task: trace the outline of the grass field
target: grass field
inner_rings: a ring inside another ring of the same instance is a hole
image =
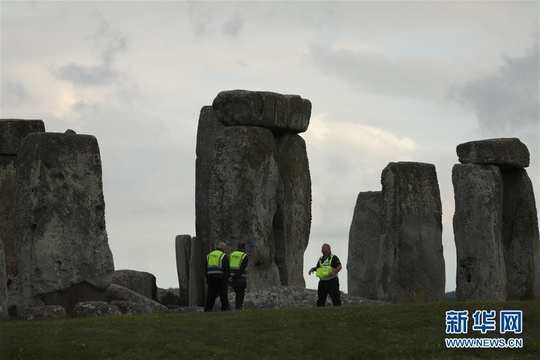
[[[0,359],[181,359],[540,359],[540,301],[498,303],[476,302],[447,302],[424,304],[408,304],[314,308],[268,309],[205,313],[199,312],[173,313],[125,317],[108,317],[35,322],[11,321],[0,323]],[[497,330],[484,335],[472,329],[472,313],[477,310],[506,310],[523,310],[523,332],[519,335],[511,333],[500,334],[497,320]],[[482,338],[521,338],[524,348],[512,349],[448,349],[445,344],[445,337]],[[461,335],[446,335],[446,313],[450,310],[469,310],[469,333]]]

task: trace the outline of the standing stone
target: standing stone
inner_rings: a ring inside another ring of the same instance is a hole
[[[49,133],[31,133],[24,139],[18,159],[17,178],[17,220],[20,245],[18,249],[20,264],[21,296],[19,307],[42,304],[42,298],[46,305],[63,305],[69,313],[77,301],[104,301],[114,268],[112,255],[108,243],[105,222],[105,206],[102,187],[102,170],[98,143],[94,136],[85,135]]]
[[[177,266],[177,270],[179,285],[180,306],[188,306],[189,302],[189,283],[190,267],[191,245],[192,240],[190,235],[178,235],[175,240],[176,260]]]
[[[273,221],[274,239],[276,248],[275,261],[280,273],[281,285],[290,286],[305,287],[305,281],[303,275],[303,264],[304,252],[308,245],[311,222],[311,180],[305,142],[301,137],[295,134],[286,134],[276,137],[277,159],[281,182],[279,188],[277,198],[277,210]]]
[[[501,167],[524,168],[529,166],[530,156],[528,149],[518,138],[499,138],[492,139],[473,141],[458,145],[456,150],[460,163],[466,164],[469,163],[481,165],[491,164],[492,165],[497,165]]]
[[[503,183],[500,170],[497,166],[489,165],[458,164],[453,167],[452,178],[455,200],[455,212],[453,221],[454,233],[457,255],[456,294],[458,301],[475,300],[500,301],[506,301],[507,294],[506,273],[501,239],[503,204]]]
[[[215,141],[215,152],[212,165],[212,176],[210,186],[210,237],[214,245],[223,240],[230,248],[235,248],[239,241],[244,241],[250,258],[248,270],[249,277],[248,286],[252,289],[280,284],[279,271],[274,261],[275,253],[273,223],[277,207],[276,198],[280,181],[276,156],[276,146],[271,131],[256,127],[232,126],[224,129]]]
[[[5,264],[4,247],[4,243],[1,237],[0,239],[0,321],[5,320],[9,318],[7,303],[7,294]]]
[[[189,295],[189,306],[204,306],[205,298],[206,261],[206,255],[208,252],[209,245],[205,244],[203,240],[197,237],[192,237],[191,239],[189,267],[189,287],[188,291]]]
[[[197,133],[196,156],[196,233],[198,238],[205,242],[211,243],[210,234],[210,183],[212,175],[212,160],[214,156],[215,140],[225,127],[222,123],[217,120],[214,109],[210,106],[206,106],[201,109],[199,120]]]
[[[525,169],[501,169],[504,191],[502,233],[502,241],[505,263],[507,282],[507,300],[531,300],[540,299],[540,252],[538,218],[532,183]]]
[[[383,223],[379,253],[379,266],[377,275],[379,299],[397,302],[408,302],[437,301],[443,299],[445,288],[445,268],[442,243],[442,208],[435,166],[431,164],[408,162],[389,163],[382,173]]]
[[[9,307],[15,307],[17,302],[19,289],[19,263],[17,257],[17,235],[15,210],[16,204],[16,163],[22,141],[29,134],[35,132],[45,132],[45,127],[43,121],[39,120],[1,119],[0,122],[0,235],[1,239],[4,243],[5,265],[6,277],[4,283],[7,287],[7,302]]]
[[[360,192],[358,196],[350,229],[349,238],[347,266],[348,286],[348,295],[355,296],[371,299],[378,299],[377,290],[377,273],[381,231],[382,221],[382,203],[383,199],[381,190],[374,192]]]

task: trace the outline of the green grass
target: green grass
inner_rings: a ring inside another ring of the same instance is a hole
[[[72,319],[36,322],[12,321],[0,323],[0,359],[190,359],[427,359],[538,359],[540,352],[540,301],[498,303],[476,302],[460,303],[452,302],[366,306],[353,306],[317,308],[269,309],[203,313],[165,313],[143,316]],[[449,310],[468,310],[470,315],[477,310],[505,310],[523,309],[523,334],[502,334],[497,331],[483,335],[470,329],[473,320],[470,316],[468,334],[459,336],[468,338],[488,337],[523,338],[524,347],[520,349],[447,349],[443,340],[447,337],[459,337],[445,334],[445,312]]]

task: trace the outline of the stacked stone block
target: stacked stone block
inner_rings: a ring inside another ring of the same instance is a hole
[[[197,137],[196,181],[196,229],[199,248],[205,254],[222,241],[226,242],[230,250],[234,250],[239,241],[246,242],[246,250],[250,257],[248,286],[252,289],[276,285],[305,286],[303,271],[303,255],[308,242],[311,219],[311,183],[305,141],[297,134],[307,130],[311,111],[311,102],[296,95],[283,95],[275,93],[235,90],[218,93],[211,106],[202,107]]]
[[[360,193],[357,202],[349,235],[348,286],[354,293],[368,298],[396,302],[415,302],[438,301],[444,297],[445,281],[445,267],[442,243],[442,208],[435,166],[431,164],[412,162],[389,163],[382,173],[382,192],[374,192]]]
[[[454,229],[457,257],[456,293],[458,300],[493,300],[497,301],[514,300],[531,300],[540,298],[540,247],[537,212],[532,184],[524,168],[529,166],[530,156],[526,145],[516,138],[500,138],[468,142],[457,146],[457,153],[460,163],[454,166],[452,178],[454,187],[456,208],[454,218]]]

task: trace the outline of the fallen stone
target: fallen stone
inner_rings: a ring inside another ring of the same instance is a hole
[[[221,91],[214,100],[212,106],[216,112],[217,118],[224,124],[228,126],[254,126],[266,128],[276,132],[289,132],[296,133],[305,132],[309,125],[309,121],[311,114],[311,102],[296,95],[284,95],[272,92],[239,90]]]
[[[125,301],[115,300],[110,302],[110,304],[117,307],[123,315],[135,315],[152,314],[153,312],[150,306],[146,304],[138,302],[131,302]]]
[[[455,200],[455,212],[453,220],[454,236],[457,256],[456,295],[458,301],[480,300],[485,301],[506,301],[507,295],[506,271],[501,240],[503,215],[503,183],[500,170],[497,166],[491,165],[457,164],[453,166],[452,177]]]
[[[78,318],[92,317],[107,316],[121,316],[122,313],[118,307],[112,304],[106,302],[98,301],[89,301],[85,302],[80,302],[76,304],[74,310],[73,317]]]
[[[107,290],[107,299],[109,303],[116,300],[125,301],[136,303],[140,303],[146,306],[154,313],[159,312],[168,311],[167,307],[149,298],[129,289],[119,285],[115,284],[111,284]]]
[[[157,292],[156,277],[151,273],[125,269],[123,270],[117,270],[113,272],[112,279],[112,283],[122,286],[138,293],[150,299],[157,301]]]
[[[19,318],[23,320],[34,321],[53,320],[66,318],[67,316],[66,310],[62,307],[57,305],[47,305],[49,306],[44,306],[28,307],[22,310],[19,314]]]
[[[360,192],[358,196],[349,233],[348,255],[347,264],[348,294],[353,296],[357,296],[369,299],[378,299],[377,290],[377,273],[383,209],[382,208],[383,195],[381,191],[374,192]]]
[[[157,301],[161,304],[167,306],[169,305],[182,306],[181,303],[181,297],[177,294],[165,289],[158,288],[157,291]]]
[[[529,166],[530,156],[527,146],[521,142],[518,138],[498,138],[492,139],[473,141],[461,144],[457,146],[457,153],[460,163],[465,164],[492,165],[496,165],[503,168],[507,167],[514,168],[524,168]]]

